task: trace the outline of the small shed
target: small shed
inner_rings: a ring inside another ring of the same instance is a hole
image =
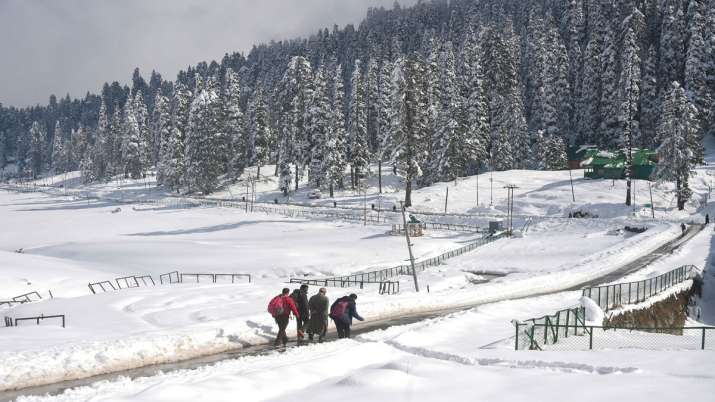
[[[592,149],[587,151],[581,165],[584,170],[584,177],[594,179],[604,178],[606,173],[606,166],[612,162],[612,159],[616,156],[612,153],[607,151],[600,151],[596,149]]]
[[[656,169],[657,165],[657,155],[655,151],[644,149],[634,150],[633,157],[633,178],[640,180],[651,180]]]

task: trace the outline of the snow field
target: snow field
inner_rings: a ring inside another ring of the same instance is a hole
[[[47,326],[36,328],[23,327],[6,329],[0,343],[1,357],[7,364],[3,366],[0,386],[6,389],[92,375],[159,362],[174,361],[270,341],[275,334],[272,319],[264,312],[266,302],[282,286],[280,273],[270,272],[258,277],[255,284],[227,285],[177,285],[126,290],[104,294],[67,298],[61,295],[56,299],[16,307],[11,313],[20,316],[68,312],[68,330],[50,329],[52,336],[48,337]],[[436,288],[429,294],[406,291],[399,295],[387,297],[378,296],[374,289],[329,289],[330,298],[354,291],[360,295],[359,310],[371,322],[393,316],[445,309],[563,290],[608,271],[655,248],[677,235],[679,230],[665,223],[654,226],[644,235],[593,242],[592,255],[585,258],[579,253],[561,255],[562,263],[535,267],[529,272],[529,264],[523,263],[521,273],[476,287],[466,281],[464,271],[475,268],[482,250],[449,261],[441,273],[424,275],[424,281],[434,281]],[[158,220],[147,223],[144,219],[127,226],[115,226],[110,229],[121,233],[104,233],[104,242],[75,239],[72,245],[57,244],[40,248],[28,247],[28,253],[50,251],[63,262],[76,257],[83,265],[107,253],[110,258],[96,263],[115,264],[98,270],[103,275],[130,265],[137,249],[127,248],[132,242],[117,242],[113,239],[124,231],[136,232],[136,226],[163,226],[163,214],[181,215],[180,225],[192,226],[194,219],[216,219],[214,215],[223,216],[225,210],[200,209],[178,212],[153,211]],[[567,238],[558,236],[550,241],[537,234],[516,240],[516,249],[508,249],[510,241],[500,241],[484,247],[488,257],[491,248],[508,247],[500,252],[505,255],[517,255],[517,250],[553,246],[552,242],[567,244]],[[190,243],[212,244],[228,241],[211,231],[200,230],[196,233],[171,226],[162,230],[183,231],[170,237],[193,237]],[[156,245],[152,250],[166,249],[166,258],[187,259],[185,244],[171,243],[169,247]],[[84,213],[89,221],[96,222],[99,216],[114,216],[101,208],[72,215],[74,224],[81,227]],[[603,233],[607,227],[596,225],[595,229],[578,227],[584,234]],[[303,252],[320,255],[316,249],[303,244]],[[302,222],[300,227],[317,225],[319,229],[326,223]],[[232,232],[240,238],[243,227],[220,232]],[[266,230],[271,231],[276,223],[267,218]],[[313,236],[312,231],[305,229],[298,236]],[[377,230],[353,225],[351,230]],[[13,254],[17,258],[35,256],[31,254]],[[211,256],[219,262],[225,258],[221,254]],[[118,244],[125,248],[120,252],[113,250]],[[432,239],[419,239],[416,243],[426,243]],[[33,211],[42,217],[47,211]],[[611,246],[600,253],[598,247]],[[282,253],[276,250],[277,258],[284,258]],[[542,315],[551,312],[549,308],[542,310]],[[144,217],[145,212],[130,211]],[[536,234],[547,227],[535,229]],[[89,251],[80,253],[86,245]],[[447,284],[441,284],[440,275]],[[540,254],[535,250],[532,258]]]

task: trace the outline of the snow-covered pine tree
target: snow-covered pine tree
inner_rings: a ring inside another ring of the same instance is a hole
[[[389,151],[385,145],[390,137],[391,111],[392,103],[391,98],[393,90],[392,85],[393,63],[384,58],[380,67],[379,80],[377,123],[376,131],[378,148],[376,153],[376,157],[378,161],[378,191],[382,194],[382,168],[383,160],[386,158]]]
[[[237,73],[229,67],[226,71],[226,85],[224,93],[224,113],[225,123],[224,130],[231,143],[231,150],[228,156],[228,173],[233,180],[238,179],[246,166],[248,156],[248,136],[246,130],[246,125],[241,107],[241,92],[240,79]],[[254,94],[254,99],[252,104],[255,104],[259,91],[261,99],[263,96],[263,86],[262,82],[258,82]],[[253,125],[249,123],[249,130],[253,129]]]
[[[137,119],[137,115],[134,110],[136,102],[128,99],[124,109],[123,125],[124,129],[123,135],[122,152],[123,172],[125,178],[140,179],[143,173],[142,134],[139,121]]]
[[[609,25],[605,31],[605,42],[606,46],[601,61],[601,75],[602,81],[600,106],[601,104],[600,125],[598,139],[598,145],[606,149],[612,149],[618,146],[620,137],[619,112],[620,107],[618,81],[618,58],[619,50],[616,35]]]
[[[367,126],[368,140],[370,153],[375,155],[379,148],[379,143],[378,138],[379,134],[378,125],[380,89],[380,67],[377,59],[373,57],[369,59],[367,64],[366,83]]]
[[[94,160],[92,152],[92,145],[89,139],[89,132],[81,123],[76,131],[74,136],[77,140],[76,144],[77,144],[79,151],[76,155],[78,162],[78,167],[81,173],[82,180],[86,184],[91,183],[97,180],[97,178],[94,174],[95,170],[93,166],[93,162]]]
[[[597,38],[591,38],[587,44],[584,57],[583,80],[581,86],[581,95],[579,103],[578,136],[577,143],[581,144],[600,145],[600,140],[597,134],[599,130],[601,109],[601,97],[602,89],[601,66],[602,48],[600,42]]]
[[[462,146],[465,159],[475,164],[477,168],[488,160],[488,154],[490,134],[488,101],[485,97],[480,47],[477,37],[469,27],[462,50],[462,64],[463,76],[461,82],[463,103],[463,115],[466,119],[464,140]]]
[[[464,150],[466,136],[465,121],[462,115],[464,101],[463,101],[457,81],[456,70],[456,61],[452,44],[448,41],[444,46],[439,62],[439,85],[441,89],[441,97],[437,117],[437,130],[434,134],[432,148],[432,163],[429,177],[433,180],[452,180],[464,173],[468,162],[467,155]]]
[[[61,126],[59,121],[56,121],[54,131],[53,137],[52,158],[52,170],[54,174],[64,173],[66,169],[65,161],[63,159],[65,152],[63,148],[64,142]]]
[[[186,138],[186,180],[193,189],[199,190],[204,194],[208,194],[214,191],[218,185],[218,179],[223,169],[222,160],[220,156],[223,139],[221,115],[221,104],[216,81],[212,78],[207,81],[202,90],[198,92],[191,105],[188,130]]]
[[[327,115],[329,120],[326,126],[327,131],[324,142],[322,146],[323,151],[321,169],[323,176],[323,183],[329,190],[330,198],[334,197],[334,189],[338,186],[342,187],[343,174],[346,166],[346,135],[345,121],[343,113],[344,97],[342,73],[341,72],[342,68],[338,65],[331,75],[331,82],[329,86],[329,109]]]
[[[166,143],[169,142],[172,134],[172,129],[170,108],[169,99],[158,92],[155,98],[152,122],[152,132],[154,148],[153,150],[153,158],[156,162],[157,172],[157,180],[158,184],[162,185],[166,184],[166,165],[163,158],[169,154],[161,151],[167,146]]]
[[[641,72],[640,67],[641,63],[636,35],[632,28],[628,26],[623,42],[623,50],[621,54],[621,72],[619,86],[621,104],[619,108],[620,138],[619,142],[625,153],[626,200],[624,205],[631,206],[631,193],[633,166],[633,145],[639,142],[640,132],[638,117],[638,107],[640,100]]]
[[[306,120],[308,116],[308,108],[309,101],[312,97],[312,70],[310,64],[306,58],[301,56],[293,56],[290,61],[281,81],[282,117],[283,121],[282,128],[282,147],[280,152],[283,162],[293,163],[295,167],[295,180],[289,180],[294,182],[297,191],[304,169],[310,162],[311,154],[311,140]],[[288,173],[289,169],[281,169],[282,175]],[[282,183],[289,181],[283,176]]]
[[[675,7],[673,2],[667,2],[662,6],[666,9],[663,10],[662,25],[660,31],[660,42],[659,59],[660,73],[661,93],[667,93],[671,91],[670,84],[675,81],[682,82],[684,76],[682,67],[685,62],[685,42],[684,15],[682,7]]]
[[[108,173],[108,163],[107,162],[110,156],[106,154],[107,147],[107,143],[109,140],[111,130],[105,101],[102,99],[99,112],[98,123],[96,131],[95,141],[91,151],[93,173],[93,177],[99,180],[102,180],[106,178]]]
[[[326,145],[330,135],[329,130],[330,119],[329,115],[331,106],[329,101],[328,78],[328,73],[324,64],[321,64],[314,75],[313,79],[311,96],[307,110],[307,117],[306,122],[311,139],[309,178],[312,186],[319,188],[323,185],[323,180],[325,176],[324,161],[327,152]]]
[[[713,99],[711,97],[708,86],[708,68],[711,68],[715,61],[709,57],[704,37],[705,29],[705,19],[700,0],[691,0],[689,4],[688,13],[690,17],[688,24],[688,42],[685,65],[685,75],[684,88],[690,101],[698,109],[697,116],[701,128],[699,135],[702,135],[710,129],[711,119],[710,112]],[[702,160],[702,154],[697,157]]]
[[[30,146],[29,150],[30,164],[30,170],[33,178],[38,178],[42,172],[44,160],[46,135],[44,128],[38,121],[34,121],[30,129]]]
[[[505,170],[524,167],[528,161],[530,153],[526,122],[523,107],[524,103],[518,75],[517,50],[514,42],[512,25],[510,21],[506,21],[502,29],[492,28],[485,31],[484,36],[482,53],[490,107],[491,135],[492,150],[491,155],[492,167],[501,170]],[[496,144],[495,141],[507,141],[507,144]]]
[[[367,124],[367,118],[366,87],[361,70],[361,61],[356,59],[351,82],[351,93],[349,105],[349,136],[350,163],[354,171],[353,188],[357,185],[360,177],[369,174],[369,168],[370,154],[368,141]]]
[[[640,141],[636,144],[640,147],[655,149],[656,145],[655,141],[657,124],[659,117],[660,104],[657,91],[658,87],[656,79],[656,58],[654,49],[652,47],[648,49],[641,72],[641,76],[640,125],[641,132]]]
[[[135,118],[138,131],[138,150],[140,157],[139,161],[140,177],[144,177],[146,172],[153,163],[151,150],[153,141],[149,123],[149,117],[147,107],[144,98],[144,93],[140,90],[136,94],[134,98],[132,108]]]
[[[270,162],[271,149],[275,141],[270,124],[270,119],[267,102],[264,93],[263,85],[260,81],[256,87],[250,108],[251,128],[251,142],[253,153],[252,163],[256,165],[257,169],[257,176],[260,177],[260,168]]]
[[[392,91],[391,126],[387,149],[391,154],[391,161],[405,178],[405,207],[411,207],[412,181],[422,176],[422,166],[425,162],[428,137],[428,114],[427,110],[428,96],[425,83],[426,70],[422,61],[415,55],[407,57],[403,56],[395,62],[392,80]]]
[[[696,136],[698,131],[697,110],[689,101],[682,87],[677,82],[673,82],[671,91],[667,95],[663,104],[663,111],[658,130],[658,142],[661,144],[657,151],[659,161],[656,174],[659,179],[667,181],[675,182],[676,186],[677,205],[679,210],[683,210],[686,202],[692,195],[692,191],[689,186],[689,179],[697,162],[696,157],[698,150],[693,148],[701,145],[693,143],[692,138]]]
[[[110,132],[106,140],[105,147],[106,145],[105,153],[108,157],[107,166],[107,170],[108,176],[112,176],[123,173],[122,151],[123,137],[124,133],[123,116],[122,108],[117,104],[115,104],[110,126]]]
[[[171,134],[168,141],[162,144],[162,168],[164,179],[164,184],[169,186],[170,188],[177,189],[188,184],[186,180],[186,142],[189,126],[189,118],[192,99],[192,93],[184,84],[179,81],[175,87],[172,103],[172,113],[171,117],[172,125]]]

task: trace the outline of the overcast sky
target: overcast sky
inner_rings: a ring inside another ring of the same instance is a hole
[[[139,67],[147,81],[153,68],[169,79],[174,79],[179,70],[203,60],[220,60],[226,52],[250,50],[252,44],[309,35],[321,28],[360,22],[371,6],[392,7],[394,0],[0,0],[0,102],[7,106],[24,106],[46,103],[49,95],[81,97],[88,91],[98,93],[104,82],[118,81],[124,83],[129,82],[134,67]],[[417,0],[399,0],[402,5],[414,4]]]

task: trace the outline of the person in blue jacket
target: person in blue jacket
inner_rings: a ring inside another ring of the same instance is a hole
[[[352,295],[342,297],[336,300],[332,305],[330,311],[330,318],[334,321],[338,334],[338,338],[350,338],[350,328],[352,324],[352,319],[354,318],[360,321],[364,321],[364,318],[359,315],[356,309],[356,304],[357,294],[350,294]]]

